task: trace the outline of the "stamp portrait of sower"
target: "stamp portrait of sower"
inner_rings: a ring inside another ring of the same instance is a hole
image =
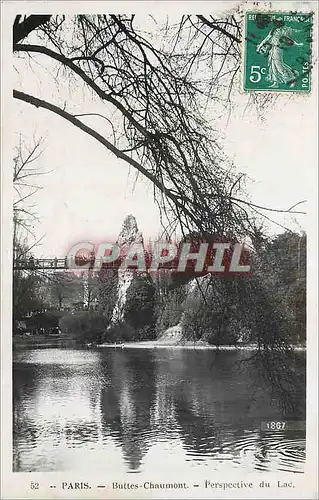
[[[245,38],[243,44],[243,91],[307,92],[311,91],[311,71],[312,65],[311,56],[312,32],[313,18],[312,13],[274,12],[246,12]]]
[[[282,18],[273,19],[273,27],[257,47],[256,50],[258,53],[262,53],[268,57],[268,72],[266,78],[267,81],[271,82],[271,87],[274,88],[278,87],[280,83],[286,83],[293,87],[295,78],[298,77],[299,73],[296,69],[291,67],[283,60],[287,49],[292,46],[302,46],[304,42],[297,42],[294,38],[295,35],[299,30],[287,26],[286,27]]]

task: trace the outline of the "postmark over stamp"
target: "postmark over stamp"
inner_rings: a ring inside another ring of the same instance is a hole
[[[243,90],[247,92],[255,91],[304,92],[311,92],[311,50],[313,13],[275,12],[257,12],[247,11],[245,15],[245,35],[243,51]]]

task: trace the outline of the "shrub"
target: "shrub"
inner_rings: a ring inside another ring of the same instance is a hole
[[[165,297],[158,303],[156,313],[157,320],[155,329],[157,334],[161,334],[167,329],[178,324],[181,320],[184,309],[184,302],[186,294],[184,287],[179,288],[171,289]]]
[[[66,332],[70,334],[80,341],[87,342],[94,342],[99,343],[103,337],[103,333],[107,325],[105,318],[101,315],[95,312],[89,311],[91,312],[76,312],[63,317],[59,323],[61,330]]]
[[[154,329],[155,321],[154,309],[155,303],[155,288],[150,276],[135,276],[133,279],[127,291],[126,302],[124,308],[124,322],[131,326],[136,331],[137,335],[140,339],[144,338],[145,333],[148,332],[148,333]]]

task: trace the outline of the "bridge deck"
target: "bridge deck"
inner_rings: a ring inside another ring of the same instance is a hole
[[[31,259],[33,258],[25,260],[21,259],[22,260],[14,260],[13,265],[13,269],[29,270],[34,269],[34,270],[45,269],[52,269],[50,270],[58,269],[62,270],[63,269],[68,269],[67,264],[65,259]]]
[[[40,259],[30,258],[28,259],[18,259],[13,261],[13,269],[16,270],[66,270],[68,269],[81,270],[81,261],[77,260],[76,263],[69,265],[66,259],[60,259],[56,258],[50,259]],[[119,268],[119,262],[115,262],[113,263],[108,263],[107,266],[103,265],[103,267],[112,268]],[[84,260],[83,265],[83,271],[88,269],[87,265],[89,262]],[[102,261],[100,262],[96,262],[97,266],[99,263],[98,269],[102,268]],[[95,262],[94,259],[91,263],[90,268],[93,268]]]

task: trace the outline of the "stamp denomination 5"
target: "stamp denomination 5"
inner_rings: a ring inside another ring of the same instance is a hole
[[[246,12],[243,66],[243,85],[244,91],[252,91],[309,92],[311,88],[310,72],[311,68],[311,49],[313,17],[312,13],[302,14],[275,12],[261,13]]]

